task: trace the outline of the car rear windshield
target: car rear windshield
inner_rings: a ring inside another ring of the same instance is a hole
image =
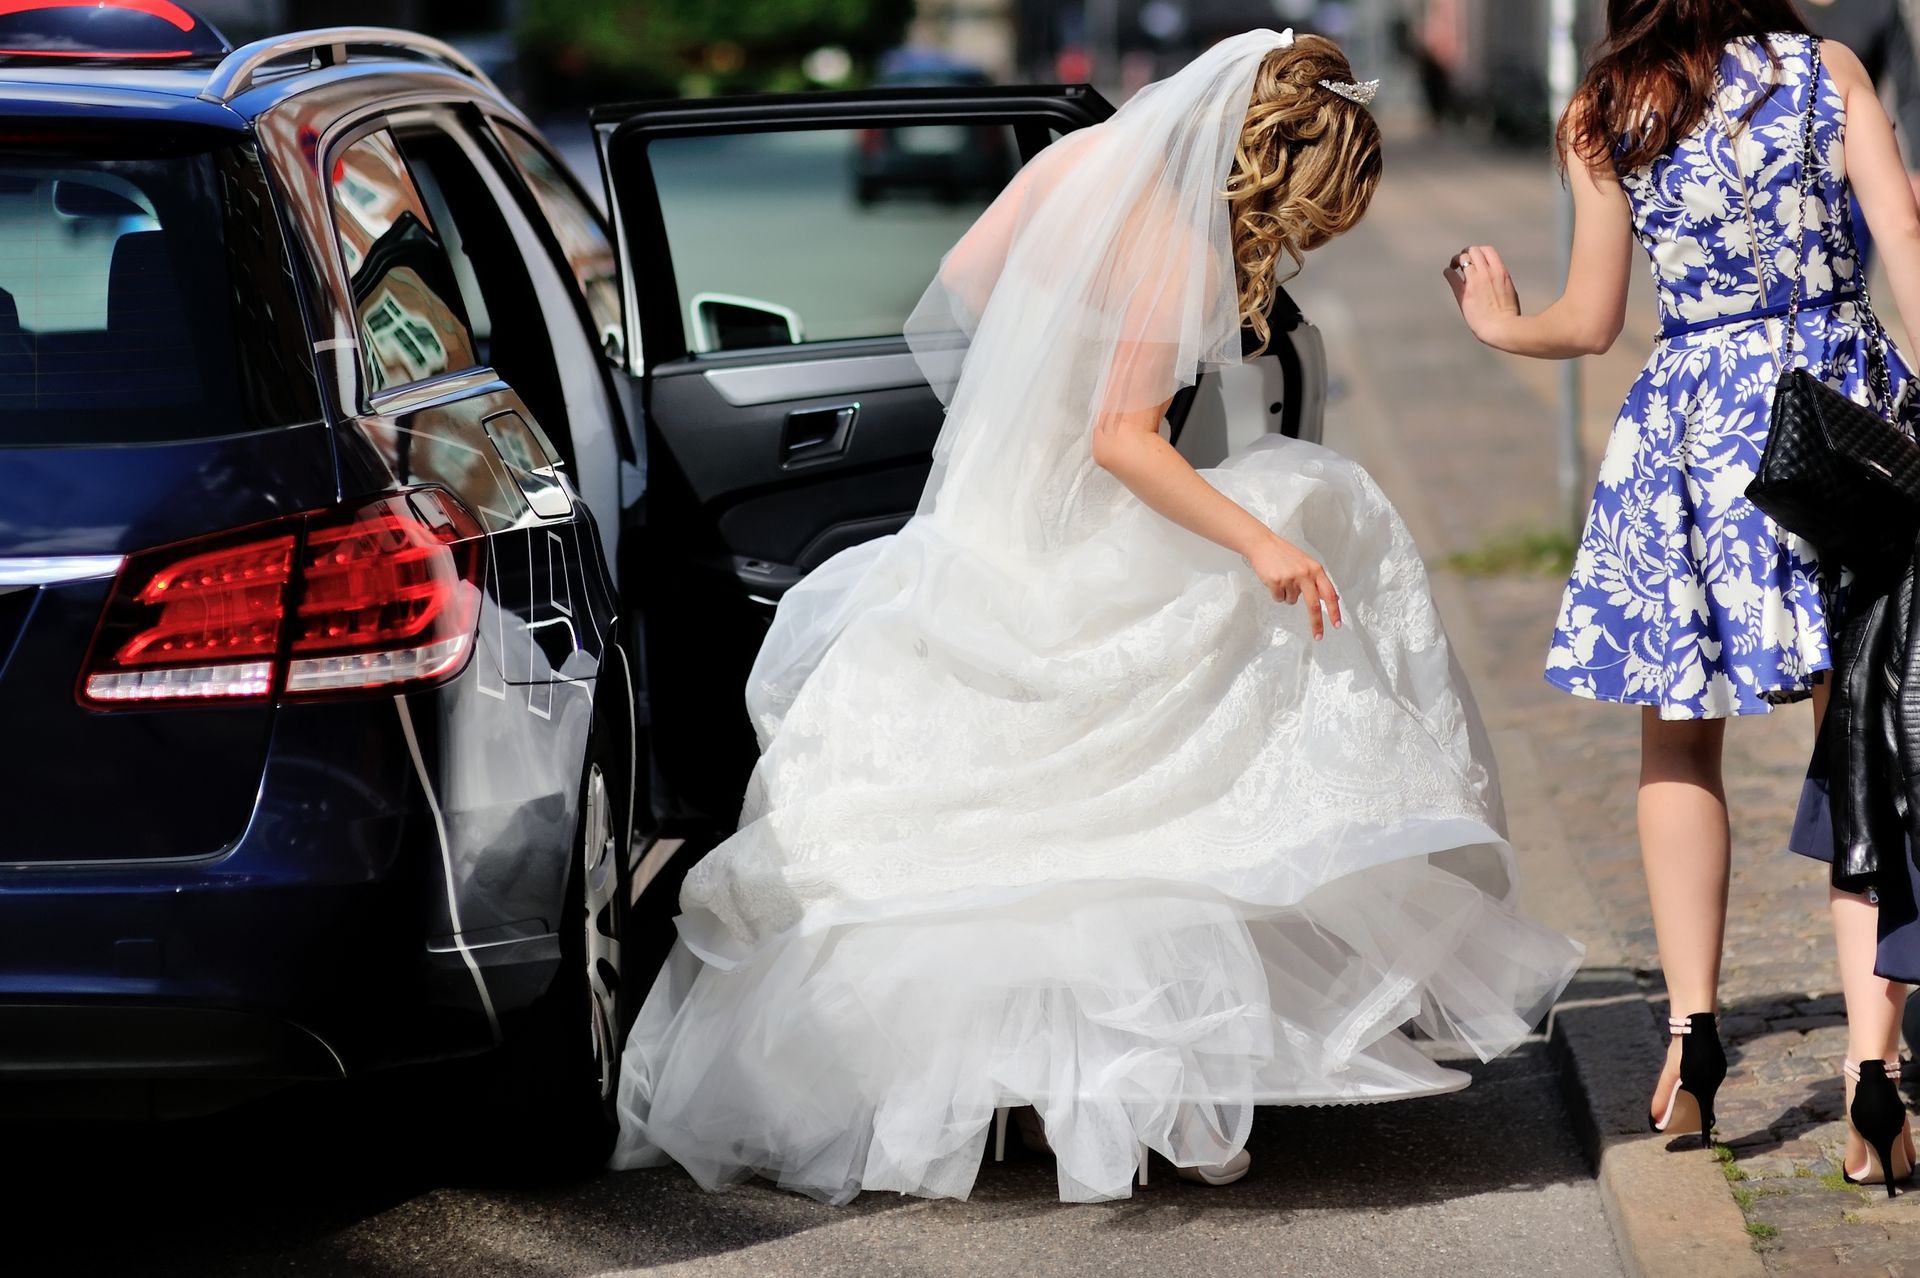
[[[112,139],[83,133],[19,144],[14,133],[0,150],[0,445],[145,443],[225,435],[315,419],[319,414],[310,351],[303,338],[283,240],[252,144],[122,126]]]

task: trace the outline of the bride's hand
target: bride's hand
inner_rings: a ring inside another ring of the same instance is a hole
[[[1482,245],[1465,248],[1451,260],[1444,274],[1468,327],[1480,341],[1496,346],[1495,336],[1501,325],[1520,316],[1522,312],[1516,288],[1500,254],[1491,246]]]
[[[1320,563],[1283,538],[1274,535],[1245,557],[1249,565],[1278,602],[1289,604],[1302,603],[1306,604],[1314,639],[1322,638],[1327,619],[1338,629],[1341,623],[1340,599],[1328,575]]]

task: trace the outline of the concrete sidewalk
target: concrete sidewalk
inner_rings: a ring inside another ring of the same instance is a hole
[[[1735,724],[1729,734],[1728,781],[1736,854],[1722,998],[1733,1068],[1719,1103],[1719,1131],[1734,1157],[1724,1165],[1695,1148],[1670,1154],[1643,1118],[1663,1049],[1658,961],[1639,865],[1633,806],[1639,731],[1637,711],[1578,701],[1548,687],[1540,675],[1562,582],[1543,578],[1464,579],[1440,570],[1435,588],[1498,748],[1531,911],[1589,945],[1587,969],[1556,1016],[1553,1038],[1627,1263],[1643,1274],[1920,1273],[1920,1195],[1889,1203],[1839,1182],[1840,1064],[1845,1045],[1820,868],[1783,850],[1812,734],[1806,706]],[[1439,273],[1450,254],[1471,241],[1500,246],[1530,307],[1555,294],[1551,238],[1554,177],[1544,160],[1485,152],[1444,141],[1402,139],[1389,147],[1388,176],[1371,217],[1358,231],[1316,256],[1294,294],[1327,335],[1337,381],[1328,442],[1366,463],[1401,508],[1434,565],[1505,534],[1554,526],[1554,367],[1495,354],[1470,339]],[[1587,362],[1585,431],[1591,475],[1617,407],[1652,343],[1652,289],[1637,275],[1628,331],[1611,355]]]

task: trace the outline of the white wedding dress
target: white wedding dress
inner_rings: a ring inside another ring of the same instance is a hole
[[[1514,912],[1515,880],[1490,754],[1431,601],[1421,557],[1393,508],[1361,468],[1327,449],[1274,436],[1203,475],[1326,567],[1342,595],[1346,624],[1315,643],[1302,608],[1277,604],[1239,557],[1164,520],[1091,462],[1086,379],[1043,370],[1045,354],[1088,338],[1032,337],[1047,314],[1087,304],[1069,285],[1022,276],[1016,324],[997,334],[995,313],[1065,186],[1028,186],[1016,231],[993,235],[992,288],[967,290],[965,242],[932,295],[968,342],[923,510],[901,533],[842,552],[784,597],[747,692],[763,749],[736,833],[693,868],[683,888],[680,940],[632,1029],[621,1074],[619,1167],[676,1162],[709,1187],[755,1174],[836,1203],[866,1188],[962,1198],[970,1191],[996,1106],[1036,1104],[1058,1159],[1060,1197],[1084,1202],[1129,1194],[1141,1143],[1182,1165],[1222,1164],[1245,1143],[1253,1105],[1363,1103],[1447,1092],[1468,1078],[1433,1061],[1405,1031],[1493,1056],[1522,1038],[1577,965],[1579,947]],[[1213,55],[1215,80],[1189,90],[1244,105],[1247,70],[1278,36]],[[1239,327],[1229,291],[1226,334],[1157,337],[1186,377]],[[1226,145],[1191,120],[1167,124],[1195,154]],[[1077,153],[1076,188],[1104,145],[1094,137]],[[1220,189],[1210,170],[1154,181]],[[1162,103],[1165,115],[1203,117],[1192,102]]]

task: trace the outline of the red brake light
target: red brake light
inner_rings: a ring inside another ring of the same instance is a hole
[[[279,694],[296,697],[424,684],[457,674],[472,653],[480,603],[481,527],[471,514],[441,490],[424,489],[347,509],[297,516],[270,525],[133,556],[121,570],[94,641],[80,685],[81,702],[101,706],[176,700],[260,700]]]
[[[270,527],[203,541],[131,558],[122,570],[94,641],[83,686],[83,700],[111,704],[140,701],[260,698],[273,692],[274,664],[296,539],[293,532]]]
[[[449,495],[424,489],[409,496],[390,498],[360,510],[344,522],[311,524],[303,553],[300,602],[296,611],[286,692],[295,695],[433,680],[458,671],[470,656],[479,610],[478,557],[481,528]]]

